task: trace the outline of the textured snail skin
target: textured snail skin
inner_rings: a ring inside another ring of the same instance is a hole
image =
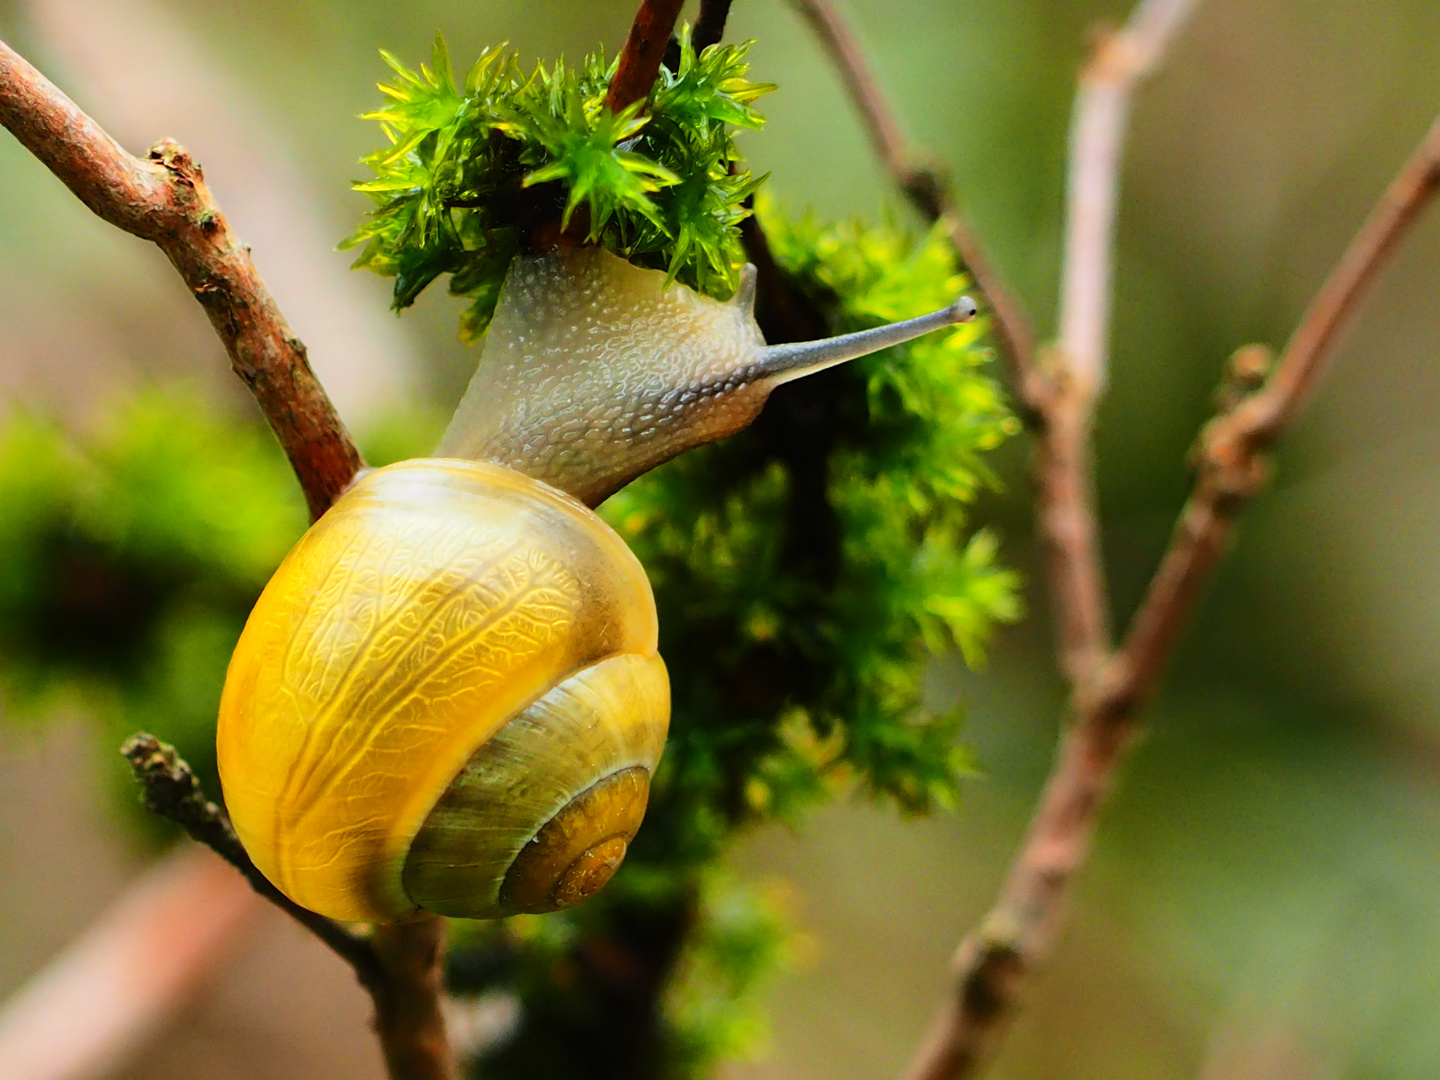
[[[724,304],[666,279],[662,272],[638,267],[600,247],[563,247],[516,256],[506,276],[475,374],[436,453],[506,465],[544,481],[593,506],[641,474],[688,449],[732,435],[752,423],[776,386],[975,316],[977,306],[966,296],[930,315],[820,341],[767,346],[753,316],[755,270],[746,266],[734,299]]]
[[[578,501],[511,469],[470,461],[423,459],[370,472],[313,526],[284,560],[254,608],[232,659],[221,703],[218,733],[219,764],[228,810],[245,847],[263,873],[297,903],[337,919],[388,922],[410,916],[419,905],[405,890],[406,861],[434,808],[464,776],[503,768],[485,764],[486,748],[504,730],[513,764],[551,751],[543,720],[556,713],[573,734],[595,730],[597,710],[619,710],[601,725],[620,733],[618,749],[596,749],[600,738],[567,743],[567,791],[552,784],[531,801],[554,805],[625,769],[654,770],[668,721],[668,685],[657,650],[654,598],[639,562],[614,532]],[[554,873],[564,879],[527,886],[552,908],[584,897],[607,878],[638,820],[632,794],[619,822],[602,816],[595,836]],[[545,829],[545,819],[491,823],[489,845],[519,852]],[[490,874],[502,878],[475,901],[476,914],[505,913],[498,896],[506,867]]]
[[[743,292],[733,303],[721,303],[676,283],[666,286],[664,273],[637,267],[600,247],[578,247],[517,256],[507,276],[476,373],[438,450],[439,455],[493,461],[517,468],[594,505],[638,475],[689,448],[743,430],[759,413],[771,388],[760,375],[760,352],[765,345]]]

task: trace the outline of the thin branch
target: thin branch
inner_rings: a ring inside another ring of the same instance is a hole
[[[1034,335],[1024,309],[995,270],[958,205],[948,180],[932,165],[917,158],[910,147],[856,37],[831,0],[790,0],[792,6],[810,27],[837,70],[878,155],[894,182],[928,220],[946,219],[952,242],[990,307],[993,332],[1003,360],[1009,367],[1010,382],[1023,410],[1033,419],[1041,409],[1044,390],[1036,373]]]
[[[378,985],[368,986],[376,1003],[375,1026],[391,1077],[406,1080],[458,1080],[458,1065],[448,1038],[445,1015],[444,957],[446,940],[446,922],[437,916],[428,916],[408,922],[376,926],[372,943],[385,977]]]
[[[1197,0],[1142,0],[1123,28],[1102,35],[1081,73],[1073,112],[1067,198],[1067,222],[1060,306],[1059,341],[1071,373],[1092,396],[1102,392],[1106,376],[1112,291],[1113,242],[1122,153],[1133,92],[1138,82],[1157,68],[1173,36],[1196,5]]]
[[[377,927],[371,940],[359,936],[340,924],[294,903],[265,878],[246,853],[224,812],[206,797],[192,770],[171,746],[145,732],[130,737],[121,749],[143,790],[146,808],[180,825],[195,840],[207,846],[237,869],[257,893],[297,920],[352,967],[376,1005],[375,1027],[392,1077],[396,1080],[453,1080],[457,1069],[446,1039],[442,1009],[444,921],[433,917],[399,925]]]
[[[717,44],[722,40],[732,0],[701,0],[699,13],[692,34],[692,42],[697,54],[709,46]]]
[[[1059,303],[1060,335],[1053,354],[1052,395],[1040,404],[1043,416],[1036,465],[1039,533],[1046,549],[1061,669],[1073,688],[1085,686],[1097,676],[1111,649],[1110,622],[1094,495],[1091,431],[1095,405],[1104,390],[1112,293],[1114,227],[1123,145],[1133,92],[1140,80],[1158,66],[1172,37],[1197,0],[1141,0],[1124,27],[1101,35],[1080,75],[1070,134],[1064,262]]]
[[[1181,516],[1171,542],[1117,658],[1107,692],[1143,701],[1152,691],[1208,573],[1224,552],[1236,515],[1269,479],[1263,452],[1292,427],[1327,368],[1340,338],[1392,255],[1440,189],[1440,122],[1439,118],[1382,197],[1303,316],[1263,389],[1213,421],[1200,438],[1197,484]]]
[[[610,84],[604,104],[614,112],[619,112],[633,103],[648,96],[656,80],[670,37],[685,0],[642,0],[621,54],[617,71]]]
[[[1146,598],[1121,649],[1092,683],[1079,685],[1072,700],[1073,723],[1065,733],[1035,816],[994,908],[956,954],[957,993],[939,1017],[910,1074],[916,1080],[949,1080],[974,1074],[990,1059],[1007,1029],[1032,974],[1048,957],[1064,914],[1070,883],[1089,853],[1097,818],[1134,735],[1134,714],[1152,696],[1181,626],[1192,610],[1202,584],[1223,553],[1239,510],[1264,487],[1269,472],[1262,453],[1294,423],[1330,358],[1340,334],[1390,256],[1440,189],[1440,123],[1439,119],[1388,190],[1307,311],[1263,390],[1234,404],[1211,423],[1200,440],[1197,483]],[[1242,384],[1254,375],[1257,351],[1249,348],[1232,360],[1231,380]]]
[[[244,849],[224,812],[206,797],[192,770],[170,745],[143,731],[127,739],[121,749],[143,790],[145,806],[150,811],[179,825],[196,841],[210,848],[237,869],[257,892],[297,920],[356,970],[362,982],[367,986],[383,977],[370,943],[334,921],[299,906],[282,894],[257,868]]]
[[[1059,305],[1060,337],[1052,357],[1052,395],[1040,404],[1043,418],[1036,458],[1038,530],[1046,551],[1061,669],[1073,688],[1084,686],[1096,677],[1111,651],[1110,622],[1095,506],[1091,436],[1094,408],[1104,388],[1111,303],[1114,228],[1122,150],[1133,91],[1140,79],[1158,65],[1168,42],[1196,0],[1142,0],[1124,27],[1101,36],[1079,79],[1070,136],[1065,254]]]
[[[1038,530],[1045,548],[1056,624],[1059,665],[1071,689],[1072,725],[1066,730],[1033,819],[996,903],[979,928],[962,943],[955,957],[956,987],[907,1073],[911,1080],[949,1080],[978,1074],[1000,1045],[1032,973],[1047,960],[1062,919],[1070,884],[1087,857],[1099,808],[1105,801],[1131,737],[1129,713],[1110,715],[1098,690],[1111,655],[1110,622],[1094,492],[1091,441],[1094,409],[1105,381],[1115,211],[1121,154],[1131,94],[1141,78],[1158,65],[1170,40],[1197,0],[1141,0],[1124,27],[1102,37],[1080,77],[1070,141],[1065,265],[1060,303],[1061,336],[1047,367],[1047,390],[1035,400],[1040,419],[1036,461]]]
[[[294,335],[255,270],[245,246],[234,236],[204,181],[202,171],[183,148],[168,140],[158,143],[144,160],[131,155],[55,86],[4,43],[0,41],[0,121],[88,207],[106,221],[161,248],[203,306],[230,357],[235,372],[247,384],[290,459],[314,519],[319,516],[350,483],[364,462],[309,365],[303,344]]]

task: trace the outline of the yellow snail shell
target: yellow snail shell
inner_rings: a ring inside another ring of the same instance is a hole
[[[916,320],[816,343],[766,346],[752,317],[753,270],[733,302],[723,305],[594,247],[518,256],[504,286],[474,379],[436,456],[366,473],[300,540],[263,591],[236,646],[222,696],[217,741],[226,805],[242,842],[260,870],[291,900],[337,920],[399,921],[419,911],[478,918],[561,909],[592,894],[610,878],[640,824],[669,721],[669,683],[657,646],[657,610],[642,567],[617,534],[588,508],[643,472],[684,450],[744,428],[779,383],[973,316],[969,300]]]

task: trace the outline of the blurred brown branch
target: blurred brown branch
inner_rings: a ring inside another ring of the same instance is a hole
[[[956,994],[943,1008],[909,1072],[911,1080],[947,1080],[976,1074],[992,1060],[1033,974],[1049,956],[1063,919],[1070,885],[1088,855],[1098,816],[1134,736],[1134,713],[1152,697],[1179,632],[1228,541],[1237,514],[1269,479],[1263,453],[1295,422],[1343,330],[1394,249],[1440,187],[1440,120],[1386,193],[1309,308],[1272,373],[1256,393],[1244,394],[1260,382],[1262,350],[1244,349],[1231,362],[1232,399],[1202,435],[1197,454],[1197,479],[1165,557],[1118,653],[1111,650],[1090,463],[1091,418],[1106,379],[1114,223],[1119,166],[1130,97],[1138,80],[1153,69],[1196,0],[1142,0],[1126,26],[1103,37],[1081,76],[1072,131],[1066,260],[1061,299],[1061,334],[1046,372],[1048,391],[1040,397],[1039,528],[1047,543],[1057,612],[1060,666],[1071,686],[1070,719],[1036,812],[995,905],[955,954]]]
[[[1337,342],[1400,243],[1440,188],[1440,122],[1438,118],[1406,165],[1390,185],[1306,311],[1262,389],[1212,421],[1202,433],[1196,454],[1197,479],[1166,553],[1104,682],[1104,697],[1117,699],[1111,708],[1129,709],[1152,692],[1203,582],[1224,551],[1238,513],[1265,486],[1270,473],[1263,453],[1291,428],[1327,368]]]
[[[0,1004],[0,1080],[97,1080],[121,1071],[150,1036],[160,1030],[247,940],[265,903],[213,852],[188,844],[159,860],[128,885],[116,902],[14,995]]]
[[[671,35],[685,0],[642,0],[620,56],[618,68],[610,84],[604,104],[613,111],[618,112],[647,96],[655,83]]]
[[[88,207],[105,221],[160,246],[204,308],[229,354],[235,371],[251,390],[290,459],[314,518],[319,516],[349,484],[364,462],[307,362],[304,346],[294,335],[255,270],[245,247],[233,234],[204,181],[201,169],[183,148],[168,140],[158,143],[144,160],[133,156],[24,59],[0,41],[0,122]]]
[[[1172,37],[1197,0],[1141,0],[1124,27],[1101,34],[1080,74],[1070,133],[1064,260],[1058,308],[1059,337],[1048,357],[1048,392],[1040,403],[1042,418],[1035,466],[1039,533],[1046,550],[1061,670],[1073,688],[1082,688],[1094,680],[1111,649],[1111,629],[1094,494],[1091,436],[1095,406],[1104,389],[1108,355],[1114,228],[1123,144],[1133,92],[1141,79],[1158,65]]]
[[[992,320],[992,329],[1003,360],[1010,367],[1011,385],[1028,419],[1037,416],[1044,391],[1036,379],[1033,332],[1022,306],[997,273],[958,205],[949,182],[936,165],[918,158],[912,151],[856,37],[831,0],[789,0],[792,6],[811,28],[837,70],[863,122],[877,154],[896,184],[929,221],[945,219],[954,247],[987,300]]]
[[[1110,618],[1093,481],[1092,433],[1094,410],[1104,387],[1107,362],[1115,213],[1121,156],[1131,97],[1139,81],[1159,64],[1173,36],[1197,0],[1141,0],[1124,26],[1101,35],[1080,75],[1070,134],[1066,237],[1059,309],[1060,338],[1046,354],[1036,406],[1039,416],[1036,456],[1037,529],[1045,549],[1056,624],[1058,664],[1071,689],[1071,718],[1033,819],[995,903],[979,928],[960,945],[955,957],[956,993],[943,1007],[909,1071],[910,1080],[949,1080],[979,1073],[998,1050],[1032,974],[1047,960],[1065,913],[1070,883],[1087,857],[1098,816],[1130,741],[1131,725],[1098,707],[1096,687],[1111,658]]]
[[[1066,235],[1060,296],[1059,339],[1068,372],[1082,385],[1078,391],[1095,397],[1103,390],[1106,375],[1112,288],[1113,238],[1123,147],[1133,93],[1138,83],[1159,65],[1176,31],[1196,5],[1197,0],[1141,0],[1123,28],[1100,33],[1080,74],[1072,118],[1068,174]]]

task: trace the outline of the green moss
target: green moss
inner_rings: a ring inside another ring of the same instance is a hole
[[[44,717],[63,699],[79,705],[101,722],[109,749],[138,728],[152,729],[179,747],[218,798],[214,766],[214,722],[227,662],[250,608],[274,567],[305,526],[304,505],[286,460],[268,432],[218,419],[188,392],[172,391],[145,394],[117,408],[104,428],[81,440],[28,416],[13,418],[0,432],[0,673],[8,718]],[[130,776],[117,754],[106,752],[106,770],[136,818],[153,830],[163,823],[141,812]]]
[[[485,50],[460,87],[455,81],[443,41],[437,39],[431,65],[416,72],[384,53],[397,78],[380,86],[391,102],[367,117],[380,121],[390,144],[364,160],[376,175],[356,188],[373,196],[377,207],[344,245],[362,248],[356,264],[395,279],[394,306],[407,307],[435,278],[449,273],[451,293],[472,300],[461,325],[466,337],[481,335],[488,324],[508,265],[527,231],[557,220],[640,265],[659,268],[693,288],[723,299],[733,292],[741,256],[737,226],[758,180],[738,170],[732,128],[760,128],[762,120],[749,104],[771,87],[746,81],[745,46],[712,46],[697,56],[684,31],[678,70],[662,69],[649,98],[615,114],[602,104],[616,65],[595,52],[576,67],[561,61],[523,76],[513,55],[499,49]]]

